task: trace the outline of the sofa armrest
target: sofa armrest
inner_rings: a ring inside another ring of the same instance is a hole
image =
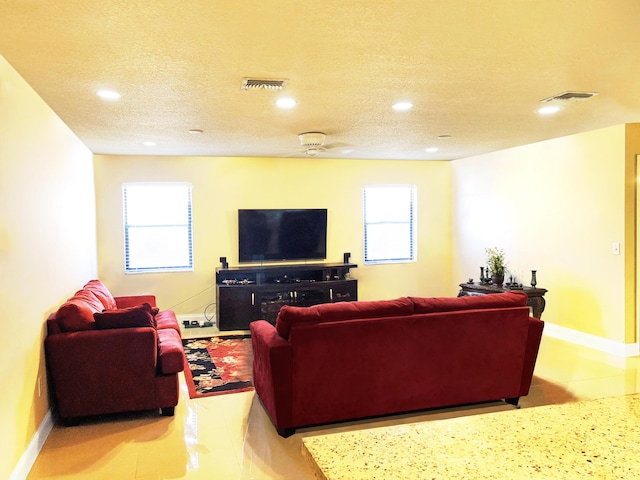
[[[292,362],[293,358],[291,345],[276,331],[275,327],[266,321],[260,320],[250,323],[250,327],[253,351],[253,379],[255,388],[265,408],[269,413],[277,429],[283,430],[292,426],[292,418],[293,366]]]
[[[45,349],[48,370],[51,376],[61,418],[92,414],[93,405],[99,405],[106,402],[105,396],[115,398],[126,398],[139,389],[154,391],[157,368],[157,334],[155,329],[150,327],[91,330],[50,335],[45,338]]]
[[[159,343],[158,349],[159,353],[159,369],[162,374],[175,374],[183,370],[185,361],[183,345],[179,333],[170,328],[157,330]]]
[[[138,306],[144,303],[149,303],[152,307],[156,307],[156,299],[155,295],[130,295],[128,296],[118,296],[114,297],[116,304],[118,308],[125,308]]]
[[[523,368],[523,372],[519,396],[524,396],[528,395],[532,379],[544,327],[544,322],[534,317],[529,317],[529,326]]]

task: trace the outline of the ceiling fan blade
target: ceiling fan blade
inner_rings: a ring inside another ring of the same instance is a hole
[[[323,145],[323,148],[327,149],[346,148],[350,148],[353,146],[352,145],[347,143],[341,142],[336,142],[332,143]]]
[[[290,157],[294,158],[298,157],[301,158],[306,156],[305,150],[293,149],[286,152],[282,152],[277,154],[278,159],[279,158],[290,158]]]

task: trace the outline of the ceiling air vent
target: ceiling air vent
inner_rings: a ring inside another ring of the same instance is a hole
[[[551,97],[541,100],[541,102],[564,101],[569,101],[574,102],[583,101],[593,97],[599,93],[597,92],[575,92],[567,91]]]
[[[247,78],[243,78],[242,83],[241,90],[282,90],[286,81],[285,79],[267,79]]]

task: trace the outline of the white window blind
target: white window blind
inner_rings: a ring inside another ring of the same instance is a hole
[[[125,266],[125,273],[133,273],[193,270],[191,185],[184,183],[125,183],[123,187]]]
[[[381,263],[407,262],[416,260],[415,222],[416,218],[416,187],[412,185],[364,185],[363,190],[364,237],[364,264]]]

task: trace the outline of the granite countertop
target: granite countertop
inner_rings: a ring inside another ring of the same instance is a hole
[[[302,451],[314,467],[317,478],[331,480],[382,479],[386,480],[441,479],[560,479],[565,480],[591,478],[600,480],[640,478],[640,394],[491,413],[464,417],[303,438]]]

